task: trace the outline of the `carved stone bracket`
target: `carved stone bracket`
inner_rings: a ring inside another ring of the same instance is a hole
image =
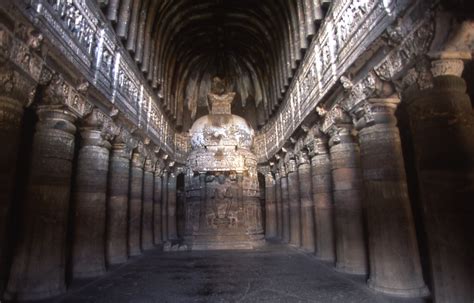
[[[322,154],[328,154],[328,148],[327,144],[328,140],[325,134],[320,130],[320,124],[315,124],[309,129],[307,134],[304,140],[304,143],[308,151],[308,156],[311,158],[317,155]]]

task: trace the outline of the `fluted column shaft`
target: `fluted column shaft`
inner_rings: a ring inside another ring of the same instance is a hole
[[[108,264],[117,264],[126,262],[128,255],[128,239],[127,235],[128,229],[128,208],[129,194],[130,172],[130,164],[131,152],[126,144],[120,142],[113,145],[110,159],[108,188],[107,211],[106,244],[106,259]]]
[[[315,252],[314,213],[314,208],[312,196],[311,164],[305,161],[300,163],[298,167],[299,191],[301,206],[301,245],[304,250],[310,252]]]
[[[473,134],[474,124],[471,101],[466,92],[466,83],[461,77],[463,65],[462,60],[441,60],[433,62],[434,79],[432,88],[421,91],[413,88],[406,92],[410,120],[421,200],[423,204],[425,226],[428,238],[434,297],[436,303],[459,302],[470,302],[474,297],[474,219],[474,138]]]
[[[153,235],[153,209],[154,203],[153,199],[154,183],[154,167],[152,159],[147,159],[145,163],[144,175],[143,180],[143,200],[142,223],[142,232],[141,243],[142,249],[147,250],[152,249],[154,240]]]
[[[312,184],[314,208],[314,212],[316,236],[315,237],[316,257],[321,260],[325,261],[334,262],[336,258],[334,223],[334,210],[332,188],[332,184],[331,161],[329,157],[327,144],[326,140],[316,139],[317,151],[311,159],[311,164]]]
[[[143,199],[143,174],[144,157],[138,152],[134,152],[132,157],[130,179],[129,209],[128,232],[128,252],[129,256],[137,256],[142,253],[141,242],[141,231]]]
[[[265,206],[266,210],[265,221],[266,226],[265,231],[266,235],[265,235],[267,239],[272,239],[277,237],[277,217],[275,195],[275,182],[272,173],[267,173],[265,177]]]
[[[280,178],[281,188],[281,192],[283,208],[283,239],[282,239],[284,243],[289,243],[290,239],[290,213],[289,200],[288,183],[288,179],[286,175],[282,175],[281,180]]]
[[[171,172],[168,179],[168,186],[167,190],[168,196],[167,200],[168,216],[168,240],[178,240],[177,227],[177,220],[176,216],[177,198],[176,191],[177,181],[177,177],[175,173]]]
[[[168,171],[165,170],[162,177],[162,238],[164,242],[168,241],[168,201]]]
[[[161,172],[157,169],[155,173],[154,186],[154,214],[153,212],[154,219],[153,224],[154,228],[154,244],[156,245],[161,244],[163,240],[162,237],[162,181]]]
[[[0,150],[0,293],[2,292],[5,285],[9,267],[8,262],[8,256],[11,250],[9,235],[10,211],[13,195],[17,163],[17,158],[21,136],[21,127],[23,115],[23,105],[18,101],[10,97],[0,96],[0,142],[5,142]]]
[[[102,127],[92,113],[86,120],[85,124],[81,129],[81,145],[78,155],[76,175],[72,198],[74,215],[73,241],[72,258],[72,270],[73,278],[88,278],[100,275],[106,273],[105,254],[105,245],[106,201],[107,179],[109,164],[109,152],[111,145],[107,140],[104,140],[104,133],[100,128]]]
[[[366,196],[365,200],[368,224],[370,265],[370,276],[368,282],[369,287],[381,292],[389,294],[409,297],[427,295],[428,291],[423,280],[413,217],[409,198],[399,132],[396,126],[395,109],[399,102],[399,98],[371,99],[366,101],[362,115],[355,125],[359,130],[359,138],[361,153],[361,162]]]
[[[66,239],[72,171],[72,161],[74,154],[74,145],[76,128],[73,123],[77,119],[75,115],[65,109],[48,106],[39,106],[37,112],[39,120],[36,126],[36,132],[34,136],[31,166],[22,219],[24,224],[14,258],[5,295],[5,299],[28,300],[34,300],[51,297],[63,293],[65,289]]]
[[[352,135],[350,126],[344,125],[330,138],[330,149],[332,170],[333,192],[335,211],[336,251],[336,268],[341,271],[354,274],[367,274],[367,258],[366,245],[364,237],[363,218],[363,203],[362,198],[363,188],[362,177],[360,171],[360,163],[359,148]]]
[[[288,177],[287,176],[288,184],[288,197],[289,201],[290,223],[290,244],[298,247],[301,246],[301,212],[300,189],[298,175],[298,173],[295,160],[290,160],[289,166],[287,163]]]

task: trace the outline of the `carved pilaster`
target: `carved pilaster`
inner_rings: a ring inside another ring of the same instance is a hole
[[[65,278],[66,238],[68,222],[68,216],[71,187],[72,167],[72,160],[74,156],[75,126],[76,115],[67,110],[58,108],[50,105],[56,96],[50,94],[45,96],[41,106],[37,108],[38,120],[32,148],[32,158],[22,221],[27,222],[22,231],[10,273],[10,277],[5,295],[7,299],[30,300],[37,300],[57,295],[65,291]],[[35,264],[35,266],[25,266],[25,264]],[[51,92],[57,90],[50,87]]]
[[[163,189],[162,184],[162,178],[163,170],[165,165],[162,159],[158,159],[155,163],[154,188],[154,217],[153,224],[154,244],[157,245],[162,243],[162,193]]]
[[[301,211],[300,209],[301,225],[301,245],[304,250],[310,252],[314,252],[315,247],[314,238],[314,231],[313,202],[312,195],[311,172],[311,167],[307,149],[305,145],[305,137],[300,137],[295,144],[295,151],[298,167],[298,182],[300,203]]]
[[[334,213],[332,189],[331,162],[329,155],[328,138],[320,129],[320,125],[316,124],[309,130],[305,139],[311,158],[311,171],[312,193],[312,198],[314,205],[314,211],[315,229],[316,233],[315,237],[316,257],[321,260],[335,262],[335,246],[334,223]]]
[[[151,147],[149,145],[147,152],[147,157],[145,161],[144,167],[143,188],[143,199],[142,222],[141,245],[144,250],[148,250],[153,248],[153,211],[154,203],[153,199],[154,183],[154,178],[156,159]]]
[[[426,296],[428,292],[423,280],[414,223],[408,194],[402,150],[399,132],[396,126],[395,110],[400,99],[393,98],[374,98],[361,102],[355,112],[356,126],[359,131],[359,137],[361,152],[361,162],[365,191],[365,201],[369,242],[370,270],[369,287],[384,293],[408,297]],[[385,275],[386,269],[391,272],[390,278]],[[405,227],[400,231],[400,225]]]
[[[290,237],[290,213],[289,206],[288,183],[288,176],[285,163],[284,158],[278,156],[278,167],[279,175],[281,176],[280,181],[281,196],[282,204],[282,232],[283,230],[282,238],[282,242],[289,243]]]
[[[270,166],[265,166],[265,221],[266,225],[265,232],[265,237],[268,239],[272,239],[277,237],[277,214],[278,214],[275,196],[276,189],[275,186],[275,179]]]
[[[474,138],[472,134],[474,127],[474,120],[472,114],[472,103],[466,91],[466,83],[460,76],[462,72],[462,58],[451,52],[437,54],[433,62],[416,67],[411,76],[412,85],[403,92],[403,101],[408,103],[407,109],[410,122],[420,194],[428,238],[428,247],[432,256],[430,260],[433,274],[433,290],[436,301],[469,301],[474,295],[472,287],[468,286],[474,283],[471,264],[474,257],[474,248],[468,243],[472,243],[472,233],[467,231],[474,229],[472,218],[473,209],[472,198],[474,194],[472,176],[474,172]],[[422,87],[420,84],[426,75],[431,77],[430,85]],[[455,40],[460,43],[466,39]]]
[[[128,240],[128,249],[130,257],[140,255],[142,251],[140,238],[141,230],[143,199],[143,188],[144,166],[146,158],[146,151],[143,143],[140,141],[132,156],[131,164],[130,183],[129,206]]]
[[[106,122],[105,114],[95,109],[82,119],[80,129],[81,138],[75,182],[73,189],[74,217],[74,225],[72,259],[72,270],[74,278],[89,278],[104,274],[106,270],[104,246],[105,236],[107,182],[109,166],[109,152],[111,145],[109,141],[113,136],[105,126]]]
[[[137,143],[132,137],[129,131],[122,126],[112,142],[112,149],[110,158],[108,186],[107,213],[106,242],[106,259],[108,264],[117,264],[125,262],[128,258],[127,247],[127,227],[129,183],[130,177],[130,161],[133,149],[136,148]]]
[[[289,205],[290,221],[290,244],[297,247],[301,246],[301,205],[299,189],[298,170],[296,156],[293,148],[284,148],[285,155],[284,159],[287,170],[288,190]]]
[[[367,256],[363,228],[362,177],[360,171],[360,165],[359,148],[354,136],[350,117],[342,108],[336,107],[326,116],[322,129],[331,136],[329,140],[331,160],[331,168],[333,184],[333,193],[335,212],[336,248],[337,259],[336,268],[340,271],[357,274],[367,274]]]
[[[163,169],[162,176],[162,221],[161,219],[162,225],[162,240],[165,242],[169,240],[168,235],[168,177],[169,169],[168,164],[166,161]]]

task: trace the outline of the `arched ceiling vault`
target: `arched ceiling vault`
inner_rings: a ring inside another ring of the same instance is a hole
[[[228,90],[237,91],[237,98],[233,105],[235,113],[243,116],[255,127],[264,125],[278,107],[302,56],[316,30],[326,8],[329,0],[130,0],[109,0],[107,4],[103,4],[104,13],[114,26],[117,33],[152,87],[156,89],[164,108],[175,123],[177,128],[186,131],[194,120],[207,113],[207,95],[212,77],[219,76],[227,80]]]

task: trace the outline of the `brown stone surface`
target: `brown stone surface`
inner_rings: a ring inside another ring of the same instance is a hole
[[[265,222],[266,226],[265,231],[265,237],[268,239],[272,239],[277,238],[277,207],[275,199],[275,193],[276,191],[274,178],[270,172],[265,176]]]
[[[339,142],[331,146],[330,151],[332,168],[333,194],[335,209],[336,252],[336,268],[341,271],[354,274],[367,274],[368,270],[366,244],[364,236],[363,217],[363,185],[360,170],[359,147],[354,142],[354,138],[346,130],[342,130],[343,134],[339,134]]]
[[[466,86],[464,80],[455,76],[439,76],[434,79],[434,88],[423,91],[410,91],[405,102],[410,102],[409,109],[420,191],[429,247],[434,296],[437,302],[470,302],[474,297],[474,242],[472,230],[474,230],[474,206],[473,202],[474,192],[474,138],[473,134],[474,124],[470,99],[466,94]]]
[[[162,239],[164,242],[168,241],[168,201],[168,172],[169,171],[165,170],[162,176],[162,189],[161,193],[162,195],[161,202],[162,207],[161,209],[162,221],[161,219],[162,227]]]
[[[22,219],[25,223],[21,233],[10,273],[8,285],[4,296],[8,299],[28,300],[46,298],[63,293],[66,289],[65,280],[66,238],[72,170],[72,161],[74,154],[74,135],[76,128],[73,123],[76,116],[65,110],[46,106],[38,108],[37,112],[39,117],[34,138],[32,154],[32,161]]]
[[[92,126],[86,125],[81,130],[81,146],[78,154],[76,174],[72,197],[73,209],[73,225],[72,274],[74,278],[87,278],[97,276],[105,273],[106,269],[105,265],[105,246],[106,200],[107,180],[109,165],[109,155],[110,143],[104,140],[102,131],[97,129],[96,125]]]
[[[21,125],[23,114],[23,107],[21,103],[10,98],[4,97],[0,97],[0,142],[9,142],[0,148],[0,293],[3,291],[8,273],[9,264],[8,259],[12,248],[9,236],[11,231],[9,227],[11,222],[11,215],[10,211],[13,200],[13,196],[16,167],[16,162],[21,136]]]
[[[143,171],[144,159],[139,153],[135,152],[132,157],[130,177],[129,209],[128,218],[128,252],[129,256],[136,256],[142,254],[141,241],[141,228],[142,220],[143,198]]]
[[[311,167],[310,163],[303,163],[298,166],[299,186],[300,197],[301,205],[301,245],[302,249],[308,252],[315,252],[315,236],[314,213],[314,209],[312,193],[312,188]]]
[[[167,196],[168,194],[167,203],[167,210],[168,221],[167,219],[168,227],[168,240],[178,240],[176,212],[177,202],[176,188],[177,184],[177,178],[175,173],[171,172],[168,177]]]
[[[316,237],[316,257],[319,259],[324,261],[335,262],[336,258],[335,244],[334,217],[334,210],[332,190],[331,169],[331,162],[327,153],[323,153],[315,156],[311,159],[312,171],[312,178],[313,200],[315,204],[314,210]]]
[[[282,199],[281,182],[281,178],[278,172],[275,177],[275,195],[277,214],[277,236],[280,241],[283,237],[283,203]]]
[[[128,239],[127,235],[128,229],[128,211],[130,168],[130,159],[131,155],[124,143],[113,146],[110,158],[108,186],[107,216],[106,239],[106,259],[108,264],[117,264],[125,262],[128,257]]]
[[[283,236],[282,241],[285,243],[289,243],[290,239],[290,218],[289,197],[288,184],[288,180],[287,176],[282,176],[280,180],[281,184],[281,192],[283,208],[282,215],[283,213]]]
[[[367,211],[367,221],[369,241],[370,269],[370,274],[368,282],[369,287],[388,294],[409,297],[426,296],[429,292],[423,280],[413,217],[411,210],[406,180],[399,132],[396,126],[397,122],[394,113],[399,99],[368,99],[364,115],[359,121],[359,138],[361,153],[361,162],[365,191],[365,203]],[[368,126],[367,119],[371,120]]]
[[[162,243],[162,178],[159,173],[155,173],[154,184],[154,194],[153,201],[154,205],[153,212],[153,226],[154,244],[157,245]]]
[[[154,247],[153,230],[153,209],[154,203],[153,199],[154,183],[154,176],[153,172],[154,168],[151,163],[151,160],[147,159],[145,164],[145,168],[143,180],[143,200],[142,221],[141,244],[143,250],[148,250]]]
[[[290,171],[287,178],[288,180],[288,194],[289,202],[290,224],[290,244],[298,247],[301,246],[301,210],[300,191],[298,175],[297,171],[292,172]]]

